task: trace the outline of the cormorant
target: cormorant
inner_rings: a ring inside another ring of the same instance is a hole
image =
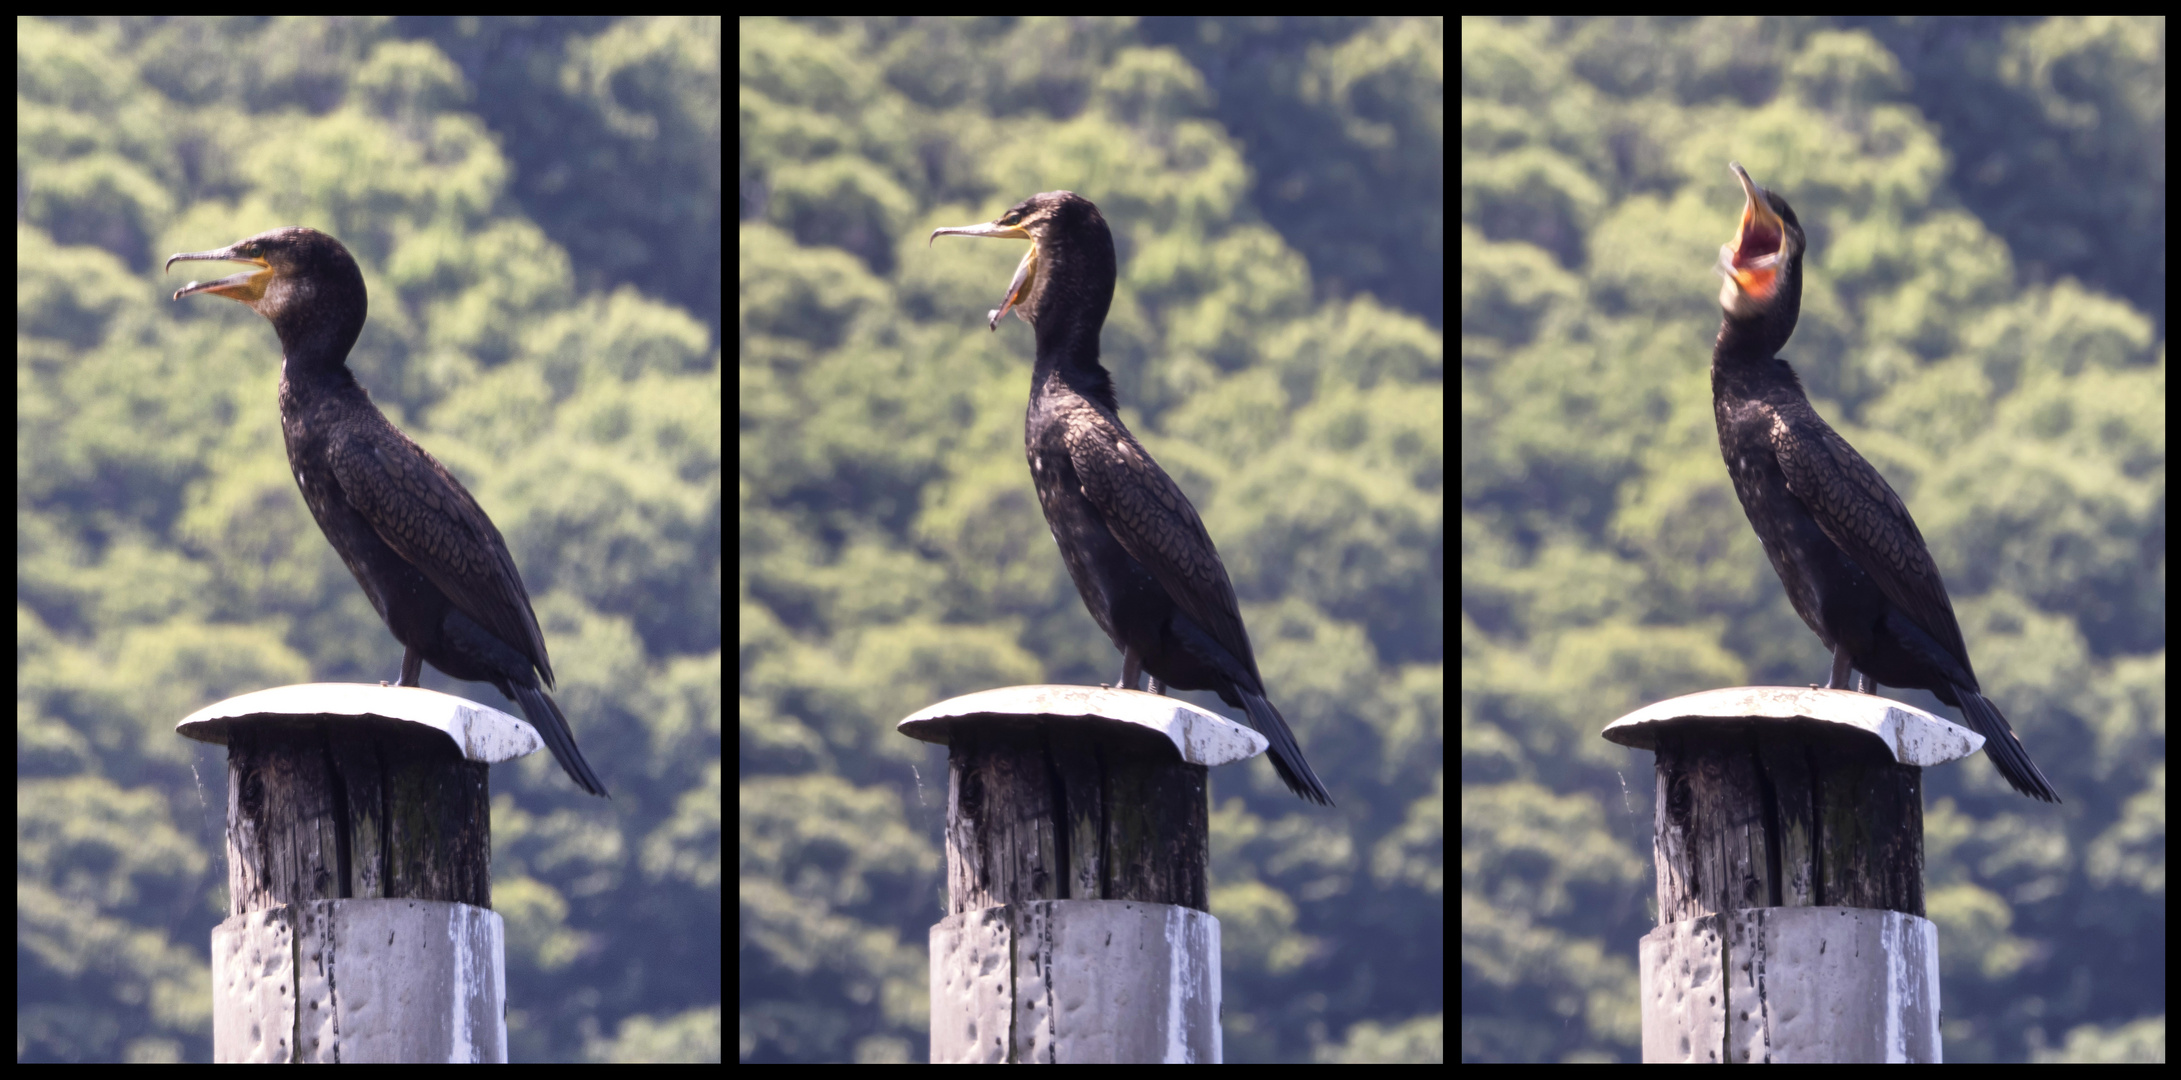
[[[248,305],[271,322],[285,352],[278,400],[291,471],[320,528],[405,651],[400,685],[416,687],[423,660],[455,679],[490,683],[519,706],[568,775],[588,794],[607,796],[605,787],[580,753],[564,715],[547,692],[554,682],[543,638],[520,575],[497,529],[468,492],[441,464],[387,421],[345,363],[365,321],[368,296],[357,264],[339,241],[314,229],[285,226],[213,251],[175,254],[166,261],[234,261],[257,267],[215,281],[193,282],[175,292],[173,299],[206,292]]]
[[[1877,471],[1817,414],[1790,365],[1777,355],[1798,323],[1805,236],[1794,212],[1782,197],[1757,185],[1737,162],[1729,166],[1745,192],[1745,207],[1735,239],[1721,248],[1723,320],[1715,345],[1711,374],[1720,447],[1738,496],[1797,613],[1835,656],[1827,687],[1845,688],[1853,670],[1877,684],[1926,689],[1942,702],[1959,707],[1968,725],[1985,737],[1987,756],[2010,785],[2026,796],[2057,803],[2059,798],[1995,706],[1982,695],[1942,579],[1906,506]]]
[[[1281,780],[1298,796],[1328,806],[1333,800],[1300,752],[1280,712],[1268,701],[1232,586],[1210,536],[1186,496],[1119,420],[1113,382],[1099,361],[1099,335],[1113,295],[1117,265],[1112,236],[1096,205],[1071,191],[1034,194],[988,224],[936,229],[928,243],[941,234],[1031,240],[1000,307],[989,314],[992,329],[1009,309],[1035,328],[1036,354],[1026,421],[1026,452],[1041,506],[1075,584],[1091,614],[1124,656],[1120,686],[1135,690],[1144,672],[1160,687],[1214,691],[1268,739],[1270,759]]]

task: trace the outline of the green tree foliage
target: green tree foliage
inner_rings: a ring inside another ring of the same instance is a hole
[[[1791,200],[1810,236],[1801,320],[1785,350],[1819,409],[1904,495],[1946,577],[1980,676],[2069,802],[2064,810],[2024,804],[1979,760],[1927,772],[1930,911],[1945,951],[1948,1060],[2020,1060],[2064,1042],[2083,1057],[2162,998],[2163,949],[2143,947],[2143,929],[2162,922],[2163,831],[2163,805],[2164,558],[2163,19],[1940,20],[1475,18],[1463,20],[1464,1060],[1632,1060],[1638,1056],[1635,942],[1650,926],[1651,759],[1602,741],[1602,726],[1642,704],[1716,686],[1823,681],[1828,655],[1793,613],[1736,500],[1718,450],[1707,375],[1720,286],[1712,267],[1743,206],[1730,159]]]
[[[999,685],[1114,682],[1121,660],[1076,596],[1038,506],[1022,447],[1033,339],[1021,321],[984,322],[1024,249],[996,240],[926,246],[933,227],[985,221],[1032,193],[1067,188],[1095,201],[1115,233],[1121,279],[1101,343],[1127,423],[1196,504],[1234,580],[1268,689],[1341,807],[1316,813],[1254,760],[1214,771],[1214,913],[1224,926],[1227,1060],[1436,1060],[1442,1014],[1443,339],[1427,314],[1397,305],[1410,289],[1437,300],[1442,28],[1439,19],[1284,21],[1009,18],[1005,20],[742,21],[740,304],[741,1053],[743,1061],[923,1060],[927,1019],[926,933],[943,915],[944,752],[896,733],[895,721],[938,700]],[[1241,132],[1276,130],[1270,154],[1253,158]]]
[[[212,249],[278,225],[306,224],[340,237],[362,265],[371,310],[350,366],[381,409],[461,479],[502,530],[533,597],[560,684],[556,696],[616,800],[584,799],[544,754],[494,768],[495,908],[508,922],[511,1051],[517,1060],[719,1060],[721,367],[717,315],[719,19],[462,22],[343,18],[101,20],[57,17],[18,20],[18,1061],[208,1060],[210,1053],[210,932],[225,915],[224,754],[174,734],[182,716],[238,693],[296,682],[394,680],[403,654],[323,537],[289,477],[276,399],[281,349],[266,321],[239,305],[169,302],[188,275],[159,273],[168,252]],[[658,266],[708,266],[689,287],[703,302],[653,287]],[[491,688],[425,672],[425,685],[512,710]],[[599,187],[538,195],[552,160]],[[528,123],[552,128],[550,147],[521,138]],[[588,258],[610,233],[617,259]],[[618,208],[642,192],[641,215]]]

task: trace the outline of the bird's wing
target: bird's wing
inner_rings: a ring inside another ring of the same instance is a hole
[[[1069,418],[1066,443],[1085,497],[1096,507],[1114,537],[1131,556],[1148,569],[1180,609],[1232,655],[1261,684],[1234,590],[1211,538],[1187,496],[1115,418],[1110,428]]]
[[[1777,410],[1772,430],[1776,456],[1791,492],[1805,504],[1823,532],[1869,575],[1886,598],[1932,635],[1967,667],[1967,653],[1942,578],[1908,509],[1878,471],[1804,403],[1797,418],[1790,407]]]
[[[334,475],[350,505],[398,555],[417,568],[465,614],[534,661],[549,687],[553,681],[542,637],[521,578],[500,533],[468,492],[439,462],[389,423],[384,424],[393,437],[365,437],[360,431],[337,434],[329,451]]]

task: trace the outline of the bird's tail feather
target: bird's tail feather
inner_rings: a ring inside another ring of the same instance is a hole
[[[571,779],[588,794],[610,798],[606,788],[578,749],[567,721],[552,698],[539,688],[513,686],[513,696],[556,760]]]
[[[1279,777],[1292,792],[1305,799],[1327,806],[1334,805],[1330,795],[1303,756],[1283,718],[1267,699],[1244,690],[1241,694],[1248,722],[1269,742],[1268,755]]]
[[[2003,778],[2021,794],[2053,803],[2061,801],[2049,782],[2029,756],[2005,719],[1989,701],[1975,691],[1957,690],[1963,715],[1971,727],[1986,738],[1985,752]]]

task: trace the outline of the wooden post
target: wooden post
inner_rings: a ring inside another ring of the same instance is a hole
[[[1754,687],[1699,693],[1650,706],[1610,724],[1606,739],[1657,752],[1654,839],[1660,924],[1639,946],[1645,1062],[1939,1062],[1941,1058],[1937,930],[1924,916],[1921,769],[1972,753],[1982,742],[1974,732],[1888,698],[1836,690]]]
[[[228,745],[227,850],[231,915],[213,931],[214,1056],[220,1062],[506,1062],[504,928],[491,904],[488,765],[541,747],[536,731],[514,716],[459,698],[417,688],[313,683],[244,695],[201,710],[177,725],[185,737]]]
[[[900,722],[903,734],[950,746],[947,804],[948,915],[931,930],[931,1060],[935,1063],[1217,1063],[1221,1060],[1219,923],[1206,911],[1208,843],[1207,768],[1262,753],[1266,743],[1255,731],[1172,698],[1128,690],[1066,686],[1026,686],[987,691],[934,705]]]

